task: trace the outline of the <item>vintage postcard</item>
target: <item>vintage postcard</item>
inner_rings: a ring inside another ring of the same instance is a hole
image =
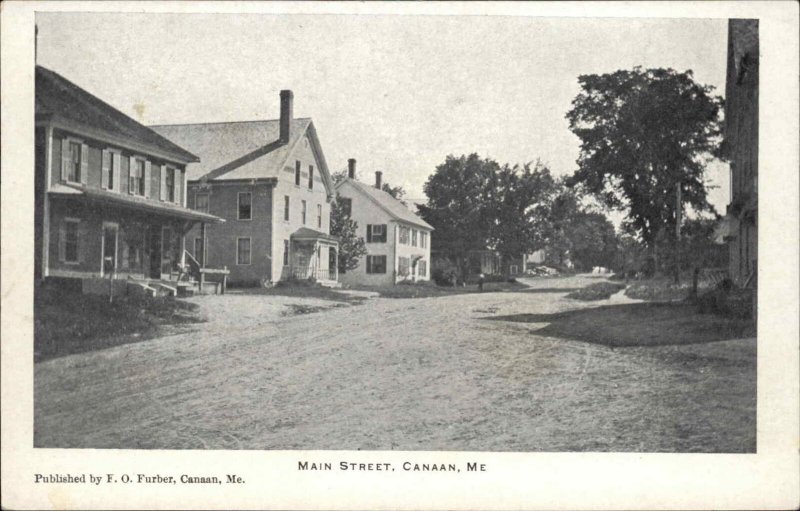
[[[9,509],[239,508],[243,509],[780,509],[800,506],[798,323],[798,5],[793,3],[469,3],[27,2],[2,5],[2,161],[2,506]]]

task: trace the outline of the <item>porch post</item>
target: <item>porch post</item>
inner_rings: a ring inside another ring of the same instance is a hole
[[[180,265],[182,269],[185,267],[185,263],[186,243],[185,236],[189,229],[186,228],[186,224],[185,223],[181,232],[180,243],[180,255],[179,259],[180,261]]]
[[[200,269],[199,292],[202,293],[205,276],[204,270],[206,263],[206,254],[207,250],[206,243],[206,223],[202,221],[201,226],[201,240],[202,248],[200,256]]]

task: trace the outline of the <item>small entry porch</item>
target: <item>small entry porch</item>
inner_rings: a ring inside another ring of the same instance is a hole
[[[336,237],[322,232],[307,228],[300,228],[290,236],[290,244],[288,258],[290,274],[289,278],[301,280],[312,280],[324,286],[338,287],[338,261],[339,243]]]

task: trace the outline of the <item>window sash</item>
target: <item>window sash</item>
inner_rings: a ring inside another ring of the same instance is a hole
[[[239,192],[237,201],[238,205],[238,220],[252,220],[252,194],[249,192]]]
[[[67,177],[68,181],[77,183],[81,181],[81,177],[80,173],[81,169],[81,144],[76,142],[69,142],[70,156]]]
[[[301,202],[301,216],[302,224],[304,225],[306,224],[307,208],[307,202],[303,199]]]
[[[237,238],[237,265],[247,265],[251,264],[251,238]]]
[[[387,238],[386,239],[387,228],[386,224],[367,224],[367,242],[380,242],[385,243]]]
[[[381,255],[379,256],[367,256],[367,274],[386,274],[386,255]]]
[[[296,161],[295,170],[295,185],[299,186],[301,181],[301,163],[300,161]]]
[[[166,173],[165,182],[167,195],[167,199],[170,203],[175,201],[175,168],[166,167]]]
[[[290,218],[290,198],[287,194],[284,197],[284,220],[289,222]]]
[[[79,263],[79,221],[65,221],[64,226],[64,262],[71,263]]]
[[[321,205],[317,205],[317,224],[318,228],[322,228],[322,207]]]
[[[209,193],[195,193],[195,210],[203,212],[208,213],[209,209]]]
[[[313,165],[309,165],[308,187],[308,188],[313,190],[313,183],[314,169]]]
[[[283,262],[283,266],[289,266],[289,240],[284,240]]]

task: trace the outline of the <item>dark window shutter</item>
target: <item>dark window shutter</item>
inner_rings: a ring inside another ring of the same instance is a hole
[[[367,230],[367,242],[371,242],[372,240],[372,226],[371,224],[367,224],[366,228]]]

